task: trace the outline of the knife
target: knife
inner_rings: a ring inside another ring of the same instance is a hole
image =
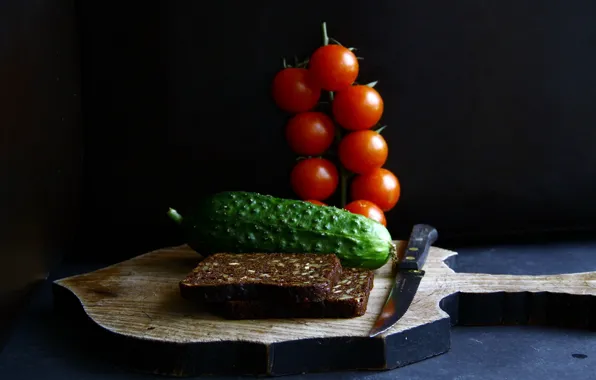
[[[422,269],[428,255],[429,250],[431,246],[438,238],[438,233],[436,229],[430,225],[418,224],[413,227],[408,244],[402,259],[397,264],[397,272],[394,283],[381,312],[370,331],[369,336],[373,337],[386,331],[396,323],[407,311],[415,295],[421,281],[425,273]]]

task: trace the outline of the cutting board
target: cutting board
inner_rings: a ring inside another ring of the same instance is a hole
[[[351,319],[284,319],[230,321],[210,314],[180,297],[178,283],[200,261],[201,256],[185,245],[153,251],[99,270],[54,281],[54,293],[57,306],[66,308],[69,315],[78,309],[94,327],[93,344],[102,346],[111,357],[135,370],[173,376],[195,376],[205,374],[283,375],[297,373],[349,370],[385,370],[400,367],[447,352],[450,347],[450,329],[452,325],[511,324],[535,324],[592,328],[596,325],[596,272],[540,276],[496,275],[454,272],[457,253],[432,246],[424,268],[426,272],[411,306],[402,319],[387,332],[374,338],[369,338],[368,333],[380,311],[391,285],[394,270],[391,263],[376,271],[374,286],[365,316]],[[399,248],[405,247],[407,241],[396,241]]]

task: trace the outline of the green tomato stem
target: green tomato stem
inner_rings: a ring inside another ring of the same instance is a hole
[[[329,39],[326,26],[326,22],[324,22],[322,23],[322,27],[323,45],[325,46],[329,44]]]
[[[341,167],[340,178],[340,187],[341,195],[340,193],[341,199],[341,206],[342,208],[346,206],[347,202],[347,194],[348,176],[346,172],[343,167]]]

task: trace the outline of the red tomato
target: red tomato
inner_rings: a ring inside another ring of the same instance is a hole
[[[319,47],[311,56],[309,60],[309,69],[312,73],[314,78],[324,90],[331,91],[339,91],[344,89],[351,85],[357,78],[359,71],[359,64],[357,58],[353,52],[342,46],[334,44]]]
[[[291,118],[286,127],[286,138],[291,149],[296,153],[301,155],[314,156],[321,155],[330,147],[333,142],[335,129],[332,119],[322,112],[304,112],[298,114]]]
[[[324,203],[316,200],[306,200],[306,202],[309,202],[315,205],[322,206],[326,206],[328,205]]]
[[[339,178],[338,171],[335,165],[329,160],[321,158],[307,158],[299,161],[294,167],[291,173],[291,187],[301,200],[307,200],[305,199],[322,201],[330,197],[336,190],[338,186]]]
[[[383,166],[387,160],[388,154],[388,146],[383,136],[375,131],[369,130],[360,130],[348,134],[341,140],[338,150],[339,158],[343,166],[350,171],[358,174],[362,174],[372,170]]]
[[[335,119],[340,125],[349,130],[358,130],[369,129],[376,125],[380,120],[384,110],[384,103],[382,98],[376,90],[366,85],[355,85],[337,93],[332,104],[332,112]]]
[[[274,100],[278,107],[287,112],[296,113],[308,111],[314,108],[320,99],[321,93],[321,89],[316,83],[307,69],[301,68],[285,68],[277,73],[273,80],[272,91]]]
[[[355,214],[359,214],[376,221],[386,226],[386,219],[383,211],[376,205],[372,202],[365,200],[356,200],[346,205],[345,209]]]
[[[354,200],[367,200],[373,202],[385,212],[389,211],[395,206],[399,199],[401,190],[399,181],[395,175],[390,171],[384,168],[378,168],[364,174],[358,175],[352,180],[350,188],[351,192],[351,198]]]

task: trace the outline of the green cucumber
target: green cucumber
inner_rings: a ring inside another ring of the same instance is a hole
[[[384,265],[396,251],[388,230],[381,224],[369,218],[332,206],[320,206],[304,201],[280,198],[256,193],[235,191],[217,193],[203,199],[195,211],[183,218],[176,210],[170,208],[168,215],[175,221],[181,224],[187,236],[189,246],[202,255],[208,255],[219,252],[238,253],[262,252],[297,253],[335,253],[345,267],[376,269]]]

